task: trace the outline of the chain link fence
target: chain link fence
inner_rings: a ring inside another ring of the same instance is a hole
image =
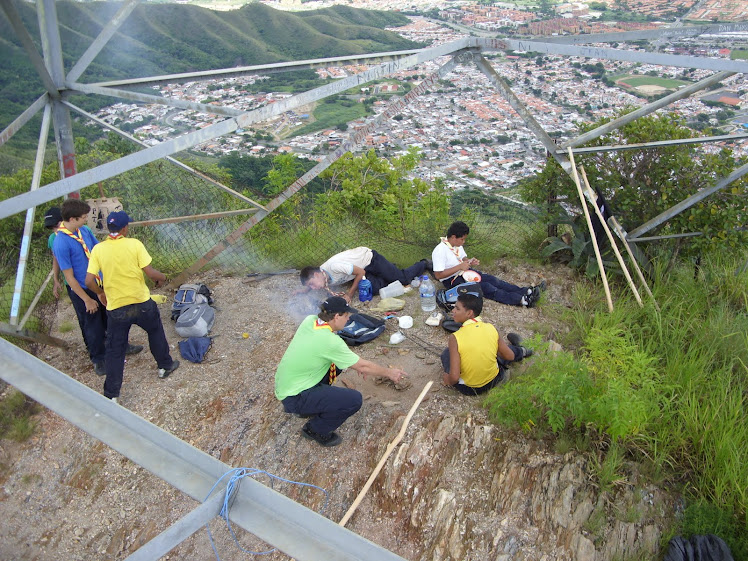
[[[462,218],[472,226],[468,251],[486,263],[502,257],[523,257],[545,237],[545,226],[534,209],[507,199],[488,197],[478,191],[475,198],[460,196],[460,204],[453,204],[451,214],[444,224],[430,225],[430,232],[412,232],[404,237],[349,216],[331,223],[321,218],[315,207],[314,196],[302,191],[291,198],[212,259],[204,269],[216,269],[229,274],[261,273],[320,264],[333,254],[360,245],[372,247],[398,265],[406,266],[430,255],[439,238],[433,232],[444,234],[450,221]],[[154,266],[173,278],[202,257],[248,220],[254,212],[210,218],[173,220],[177,218],[248,209],[252,206],[203,178],[162,159],[83,190],[80,199],[116,198],[135,222],[171,219],[167,222],[131,227],[130,235],[142,240],[152,257]],[[57,302],[52,295],[52,283],[47,280],[52,267],[52,255],[46,243],[51,231],[43,228],[44,210],[62,204],[61,198],[37,209],[18,315],[22,317],[41,290],[41,295],[25,328],[40,333],[49,333]],[[8,323],[15,289],[24,213],[0,221],[0,229],[7,237],[2,262],[3,281],[0,285],[0,322]],[[64,289],[61,298],[68,298]],[[103,240],[104,232],[96,235]]]

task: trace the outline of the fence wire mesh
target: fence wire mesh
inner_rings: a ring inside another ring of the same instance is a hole
[[[523,257],[528,243],[535,244],[544,236],[545,228],[534,209],[506,200],[481,197],[461,197],[460,204],[453,204],[451,214],[443,224],[431,225],[430,232],[395,233],[352,216],[343,216],[333,222],[323,219],[316,209],[315,196],[302,190],[219,254],[205,268],[232,274],[260,273],[320,264],[337,252],[361,245],[372,247],[402,267],[429,256],[439,240],[434,231],[444,235],[450,220],[464,219],[472,226],[468,251],[486,263],[502,257]],[[251,205],[202,178],[164,160],[144,166],[83,190],[80,195],[82,200],[116,197],[134,221],[147,221],[248,209]],[[153,259],[153,265],[172,277],[182,272],[252,217],[250,213],[131,227],[130,235],[143,241]],[[51,231],[43,228],[44,213],[47,208],[63,204],[61,198],[37,209],[20,303],[19,317],[23,316],[51,270],[53,257],[46,243]],[[25,215],[20,214],[0,221],[0,229],[6,239],[2,248],[2,283],[0,287],[0,321],[7,323],[10,317]],[[25,328],[46,334],[50,331],[56,305],[50,281]],[[3,199],[23,191],[19,187],[3,189]],[[102,240],[106,234],[98,233],[97,237]],[[246,195],[256,200],[254,192]],[[61,298],[68,298],[63,288]],[[88,162],[95,166],[102,161]]]

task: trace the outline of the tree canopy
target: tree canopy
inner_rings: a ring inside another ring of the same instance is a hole
[[[576,164],[584,167],[591,186],[600,189],[608,201],[609,208],[627,230],[631,230],[690,196],[728,176],[742,161],[736,159],[728,147],[714,152],[692,145],[671,145],[631,150],[611,151],[583,154],[576,157]],[[746,232],[735,230],[748,222],[748,178],[744,177],[667,221],[660,228],[658,234],[704,232],[703,236],[690,238],[684,252],[694,254],[716,247],[736,247],[746,240]],[[593,146],[635,144],[672,139],[691,138],[695,135],[682,118],[674,114],[644,116],[588,144]],[[525,200],[541,205],[547,204],[550,195],[557,203],[566,202],[575,207],[579,206],[577,191],[573,182],[554,160],[549,160],[541,172],[523,183],[521,189]],[[596,128],[610,119],[604,119],[583,127],[582,132]],[[561,210],[561,205],[554,205],[555,210]]]

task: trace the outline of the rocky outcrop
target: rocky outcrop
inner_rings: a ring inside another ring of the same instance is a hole
[[[600,561],[639,555],[655,557],[662,532],[665,497],[656,491],[624,486],[601,497],[590,477],[586,459],[574,453],[563,455],[549,453],[546,442],[529,440],[503,440],[501,430],[468,414],[462,417],[448,415],[413,430],[393,454],[383,473],[381,486],[376,490],[379,507],[405,522],[414,541],[421,540],[420,560],[531,560],[572,559],[580,561]]]

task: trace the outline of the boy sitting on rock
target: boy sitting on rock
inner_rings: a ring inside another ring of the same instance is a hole
[[[504,342],[493,325],[483,322],[480,316],[483,305],[482,297],[473,293],[463,293],[458,296],[453,312],[455,322],[462,323],[462,327],[449,337],[448,348],[443,351],[441,358],[444,371],[443,383],[454,388],[465,395],[479,395],[498,385],[505,378],[505,367],[508,363],[521,360],[532,355],[532,350],[519,345],[521,341],[519,335],[512,333],[508,334],[509,344]]]

